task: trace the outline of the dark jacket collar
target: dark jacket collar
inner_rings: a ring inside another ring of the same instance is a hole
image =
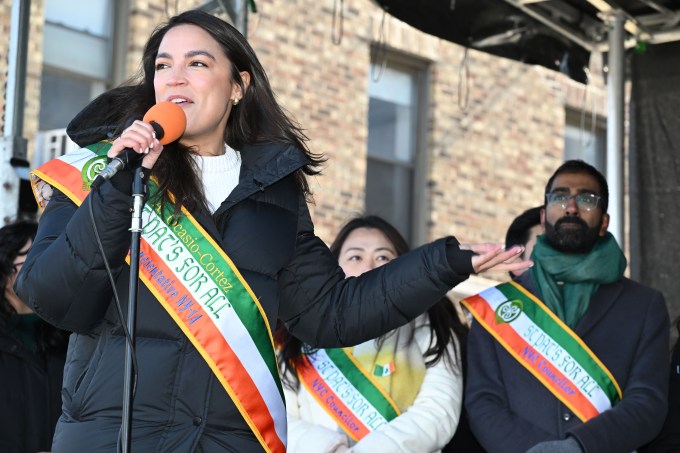
[[[265,144],[251,145],[244,147],[241,151],[242,162],[239,179],[239,183],[216,211],[211,219],[209,213],[201,212],[195,214],[197,219],[214,238],[220,237],[218,230],[213,219],[217,219],[233,206],[289,175],[311,162],[308,157],[301,149],[289,144],[269,143]]]
[[[231,193],[218,211],[226,209],[273,184],[310,163],[309,159],[303,151],[291,144],[268,143],[248,146],[241,150],[242,164],[238,185]]]
[[[296,171],[311,162],[303,151],[291,144],[268,143],[246,146],[241,151],[242,162],[240,171],[239,182],[227,198],[212,215],[202,209],[192,213],[197,220],[213,238],[219,241],[221,235],[216,224],[216,220],[236,204],[244,200]]]

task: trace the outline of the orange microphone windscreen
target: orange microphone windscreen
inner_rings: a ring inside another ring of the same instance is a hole
[[[163,131],[162,137],[157,134],[160,143],[164,145],[172,142],[178,139],[184,132],[186,125],[186,116],[182,108],[178,105],[168,101],[164,101],[156,104],[150,108],[144,116],[143,120],[148,123],[155,122]]]

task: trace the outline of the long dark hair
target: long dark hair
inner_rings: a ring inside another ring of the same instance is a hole
[[[325,159],[322,155],[312,153],[306,145],[308,139],[301,128],[278,104],[265,71],[251,46],[240,32],[230,24],[202,10],[190,10],[170,18],[168,22],[156,28],[144,47],[141,73],[137,78],[142,80],[116,103],[130,114],[123,120],[114,135],[118,135],[133,121],[141,117],[155,102],[154,82],[156,57],[161,43],[167,32],[178,25],[194,25],[206,31],[221,47],[231,64],[231,74],[233,81],[241,87],[243,97],[238,105],[232,108],[224,137],[225,143],[237,150],[242,150],[249,145],[268,143],[290,143],[306,153],[310,163],[295,174],[300,189],[308,198],[311,194],[305,175],[316,175]],[[175,142],[166,146],[168,151],[161,154],[152,172],[159,182],[159,191],[163,201],[169,201],[168,191],[176,197],[175,212],[179,213],[180,204],[191,210],[199,206],[205,207],[205,200],[195,163],[189,154],[192,151]],[[240,74],[243,70],[250,74],[250,84],[246,89]]]
[[[424,355],[426,368],[433,366],[441,360],[446,360],[452,368],[460,370],[460,357],[454,347],[454,357],[450,357],[446,346],[456,338],[460,339],[467,334],[468,328],[461,321],[451,300],[445,297],[427,311],[431,337],[430,345]],[[365,215],[356,217],[347,222],[340,230],[330,247],[331,252],[338,258],[342,247],[349,236],[355,230],[361,228],[375,229],[383,233],[394,247],[398,257],[410,251],[407,242],[394,226],[380,217],[372,215]],[[310,350],[300,340],[292,336],[284,327],[280,326],[276,333],[275,338],[278,344],[284,370],[283,377],[284,384],[293,389],[298,389],[297,367],[303,352]],[[386,338],[395,331],[392,331],[376,339],[379,347]],[[409,342],[414,340],[413,331]]]
[[[28,253],[20,251],[28,242],[34,240],[37,230],[37,223],[28,221],[19,221],[0,228],[0,288],[2,288],[2,295],[0,295],[0,331],[7,331],[18,314],[5,296],[4,289],[9,282],[15,270],[14,261],[17,257]],[[34,341],[38,354],[51,353],[61,353],[65,352],[68,340],[68,333],[52,326],[43,321],[37,324]]]
[[[3,292],[1,296],[0,307],[0,316],[5,318],[17,313],[5,297],[4,288],[9,282],[15,270],[14,265],[14,260],[21,254],[21,250],[28,242],[33,240],[37,232],[37,223],[26,221],[19,221],[0,228],[0,282]]]

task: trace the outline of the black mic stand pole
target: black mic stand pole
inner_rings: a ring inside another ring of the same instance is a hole
[[[132,410],[136,381],[134,377],[137,371],[134,367],[133,357],[135,345],[136,331],[136,318],[138,291],[140,244],[142,229],[142,212],[144,204],[144,196],[146,192],[146,186],[143,176],[144,169],[139,165],[133,172],[133,182],[132,186],[133,208],[131,224],[130,272],[127,327],[130,337],[126,342],[125,355],[125,377],[123,389],[124,394],[121,435],[122,452],[130,453],[131,442]]]

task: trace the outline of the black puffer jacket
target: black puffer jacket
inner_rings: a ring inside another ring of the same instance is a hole
[[[470,253],[458,250],[455,238],[437,240],[361,277],[347,279],[323,242],[315,236],[307,205],[294,180],[294,172],[307,163],[304,153],[293,147],[283,145],[255,146],[243,150],[240,183],[215,213],[216,222],[205,212],[193,215],[232,259],[260,301],[272,327],[281,319],[292,333],[310,345],[336,347],[359,343],[396,328],[423,312],[471,273]],[[128,268],[123,262],[129,247],[129,197],[106,183],[97,194],[89,196],[79,209],[57,190],[42,216],[38,234],[16,285],[19,294],[39,315],[55,325],[79,333],[71,339],[64,378],[63,409],[52,451],[114,451],[120,426],[124,352],[124,340],[112,301],[112,293],[89,219],[88,207],[91,203],[105,251],[115,273],[118,293],[125,300],[128,293]],[[132,434],[134,451],[225,451],[244,452],[260,450],[259,444],[220,384],[191,343],[144,285],[140,285],[136,349],[139,371],[134,409]],[[457,263],[455,272],[448,262]]]

